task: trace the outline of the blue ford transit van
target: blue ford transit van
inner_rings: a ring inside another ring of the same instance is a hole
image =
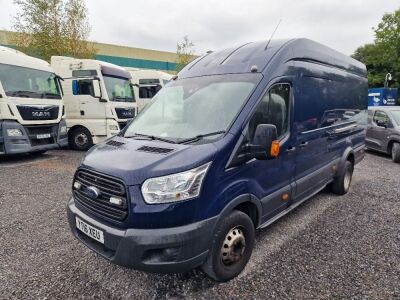
[[[367,112],[367,82],[365,66],[359,62],[322,45],[306,39],[295,39],[252,43],[216,52],[209,52],[186,66],[120,134],[91,149],[76,172],[73,183],[73,196],[68,205],[68,219],[73,234],[84,244],[111,262],[141,270],[155,272],[183,272],[199,266],[210,276],[219,281],[226,281],[238,275],[250,258],[254,242],[255,230],[269,225],[327,186],[336,194],[343,195],[349,190],[355,164],[363,159]]]

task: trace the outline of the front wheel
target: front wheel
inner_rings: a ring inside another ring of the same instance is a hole
[[[393,162],[398,163],[400,163],[400,143],[394,143],[392,146],[391,153]]]
[[[92,136],[89,130],[83,127],[80,127],[73,129],[69,135],[69,146],[75,150],[83,151],[87,151],[93,144]]]
[[[228,217],[223,220],[216,230],[216,232],[210,252],[207,260],[202,267],[203,271],[209,276],[217,281],[227,281],[239,275],[246,265],[251,255],[254,246],[255,230],[253,222],[248,215],[240,211],[234,210]]]

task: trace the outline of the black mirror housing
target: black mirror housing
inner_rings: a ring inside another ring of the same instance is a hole
[[[275,125],[269,124],[259,124],[256,129],[252,140],[249,146],[251,155],[260,160],[265,160],[274,158],[275,157],[270,155],[273,141],[277,141],[277,129]]]

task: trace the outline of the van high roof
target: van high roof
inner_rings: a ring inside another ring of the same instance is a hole
[[[291,62],[301,61],[312,62],[344,70],[359,76],[366,77],[366,70],[363,64],[352,58],[323,45],[308,39],[300,38],[298,39],[277,40],[265,41],[249,43],[239,46],[215,52],[210,52],[196,59],[182,70],[179,74],[180,78],[217,74],[238,73],[250,73],[253,66],[257,66],[257,72],[264,73],[270,64],[285,64]]]

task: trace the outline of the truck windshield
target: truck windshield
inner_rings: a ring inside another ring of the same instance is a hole
[[[126,78],[114,77],[106,75],[103,74],[104,81],[109,99],[110,101],[125,102],[135,102],[135,99],[133,91],[132,86],[129,79]]]
[[[397,125],[400,126],[400,110],[394,110],[392,111],[391,111],[393,118],[394,118]]]
[[[225,132],[233,121],[236,116],[261,78],[260,74],[232,74],[228,75],[218,75],[184,79],[176,81],[172,81],[157,94],[140,114],[134,119],[125,132],[125,137],[131,137],[140,134],[155,137],[167,138],[176,142],[200,136],[205,135],[209,138],[216,138]]]
[[[7,96],[28,98],[61,99],[61,95],[56,75],[50,72],[40,70],[17,66],[4,64],[0,64],[0,81]]]

